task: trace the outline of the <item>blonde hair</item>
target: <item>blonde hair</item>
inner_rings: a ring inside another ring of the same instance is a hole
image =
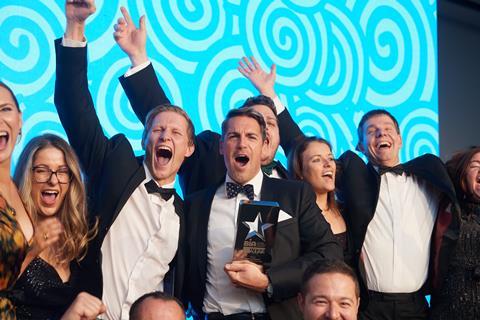
[[[72,175],[68,190],[56,216],[61,222],[63,227],[63,231],[58,242],[60,246],[56,254],[57,263],[69,263],[74,260],[79,261],[85,257],[89,241],[96,235],[98,221],[96,221],[90,230],[87,221],[87,212],[86,193],[77,156],[67,142],[58,136],[51,134],[45,134],[31,139],[20,155],[14,174],[14,180],[17,185],[23,202],[26,209],[30,214],[35,225],[38,220],[38,209],[35,205],[31,195],[33,180],[33,162],[38,151],[48,147],[52,147],[61,151],[64,155],[65,161]]]

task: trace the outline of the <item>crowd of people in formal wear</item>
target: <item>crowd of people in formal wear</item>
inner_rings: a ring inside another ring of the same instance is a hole
[[[138,28],[124,7],[115,27],[114,39],[133,64],[119,80],[139,121],[145,126],[141,140],[145,155],[137,157],[127,137],[122,134],[106,137],[96,113],[87,78],[86,19],[96,11],[94,0],[67,0],[65,5],[66,27],[62,38],[55,40],[56,61],[55,106],[69,141],[48,133],[31,139],[21,153],[12,178],[11,174],[12,154],[21,135],[22,113],[13,90],[0,81],[0,319],[171,319],[273,319],[480,319],[480,145],[459,152],[445,163],[430,153],[401,164],[399,160],[402,138],[398,121],[388,111],[379,108],[365,113],[359,122],[357,151],[366,156],[367,164],[353,150],[334,156],[329,140],[305,136],[275,92],[276,67],[265,72],[253,57],[240,59],[238,69],[254,86],[260,95],[247,99],[240,108],[229,110],[219,132],[206,131],[196,134],[191,119],[183,109],[170,103],[147,56],[145,17],[140,18]],[[245,200],[277,201],[280,209],[270,261],[260,264],[234,252],[239,204]],[[288,170],[274,158],[280,145],[288,156]],[[183,193],[182,199],[174,188],[177,177]]]

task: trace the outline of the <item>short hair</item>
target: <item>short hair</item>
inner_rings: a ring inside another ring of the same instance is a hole
[[[227,114],[224,121],[222,123],[221,128],[222,132],[221,139],[223,141],[228,129],[228,124],[230,119],[237,117],[248,117],[254,119],[259,125],[261,130],[262,140],[264,141],[266,138],[266,124],[264,118],[260,113],[256,111],[251,107],[242,108],[230,110]]]
[[[353,269],[347,265],[344,261],[338,260],[321,260],[308,267],[304,274],[302,278],[301,291],[302,296],[306,296],[309,290],[309,283],[312,278],[317,275],[328,274],[340,274],[344,275],[348,277],[354,282],[355,288],[355,294],[357,298],[360,297],[360,288],[358,280],[356,275]]]
[[[266,106],[271,109],[275,116],[277,116],[277,111],[275,105],[273,101],[270,97],[263,95],[259,95],[257,96],[249,97],[249,98],[245,100],[245,101],[239,109],[244,108],[252,107],[256,105],[262,105]]]
[[[132,320],[141,320],[139,317],[139,309],[141,305],[145,300],[149,298],[161,300],[165,302],[173,302],[177,304],[184,312],[186,310],[185,309],[181,301],[174,297],[163,292],[159,291],[152,291],[154,292],[147,293],[138,298],[132,305],[129,311],[129,319]]]
[[[457,197],[461,202],[465,199],[470,196],[466,183],[467,170],[470,162],[474,155],[480,152],[480,146],[472,146],[467,149],[460,151],[453,155],[451,159],[446,162],[447,169],[451,179],[454,185],[456,190]]]
[[[316,142],[324,144],[328,146],[331,152],[332,151],[332,147],[329,141],[325,139],[320,137],[313,136],[311,137],[304,137],[298,141],[295,147],[288,156],[288,171],[292,179],[302,180],[303,165],[302,158],[304,153],[308,147],[311,143]],[[333,191],[328,192],[327,199],[327,204],[329,208],[337,209],[338,207],[336,203],[335,196],[335,190],[331,190]],[[337,163],[337,170],[341,169],[340,168]]]
[[[398,122],[396,119],[391,113],[384,109],[374,109],[364,114],[361,119],[359,123],[357,129],[358,141],[359,145],[363,140],[363,127],[366,122],[371,118],[376,117],[374,116],[384,115],[388,116],[393,122],[397,131],[398,134],[400,134],[400,130]]]
[[[60,248],[56,257],[60,263],[68,263],[74,260],[80,261],[85,257],[89,241],[95,236],[97,229],[97,225],[96,221],[92,221],[92,226],[89,230],[87,219],[87,198],[83,179],[78,158],[70,145],[62,138],[53,134],[44,134],[39,136],[32,138],[25,147],[20,155],[14,174],[14,180],[19,190],[20,195],[27,211],[30,213],[34,222],[38,221],[38,210],[32,198],[31,194],[33,183],[33,164],[39,151],[49,147],[55,148],[63,153],[66,164],[72,175],[66,195],[56,215],[62,224],[64,230],[61,235],[59,242]]]
[[[17,111],[21,112],[18,101],[15,95],[10,87],[5,84],[5,83],[0,81],[0,87],[6,89],[10,94],[12,98],[17,109]]]
[[[145,142],[146,144],[148,134],[152,126],[154,120],[157,115],[164,112],[174,112],[184,117],[187,123],[187,133],[189,144],[192,145],[194,144],[194,137],[195,131],[193,123],[191,119],[185,111],[181,108],[177,106],[169,104],[162,104],[149,111],[146,117],[145,122],[144,130],[142,134],[142,139],[141,144],[143,149],[145,149]]]

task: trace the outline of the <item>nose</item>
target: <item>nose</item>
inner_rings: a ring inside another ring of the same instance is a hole
[[[340,312],[339,307],[331,304],[328,309],[328,310],[326,314],[328,320],[333,320],[340,319]]]
[[[162,141],[164,141],[168,140],[171,136],[169,132],[167,131],[169,130],[162,130],[159,135],[159,139]]]
[[[384,129],[380,128],[379,127],[376,131],[376,136],[379,137],[386,135],[386,131]]]
[[[55,185],[59,183],[58,177],[57,176],[57,172],[52,172],[50,176],[50,179],[48,180],[48,184],[53,185]]]

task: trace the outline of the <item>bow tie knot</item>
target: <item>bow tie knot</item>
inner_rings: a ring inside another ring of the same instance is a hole
[[[150,194],[154,193],[158,193],[165,201],[167,201],[172,197],[175,192],[175,188],[163,188],[158,186],[156,182],[153,179],[146,183],[145,182],[145,187],[148,193]]]
[[[243,185],[244,186],[231,182],[227,182],[226,184],[227,198],[231,198],[235,197],[240,193],[242,193],[246,195],[249,200],[253,201],[254,199],[254,190],[253,185],[249,184]]]
[[[382,175],[388,172],[390,172],[396,175],[402,175],[405,171],[405,169],[402,164],[398,164],[398,165],[391,167],[379,167],[378,173],[380,174],[378,175]]]
[[[272,174],[274,168],[275,169],[277,166],[277,162],[275,161],[273,161],[268,164],[261,167],[261,168],[263,172],[264,173],[269,176]]]

